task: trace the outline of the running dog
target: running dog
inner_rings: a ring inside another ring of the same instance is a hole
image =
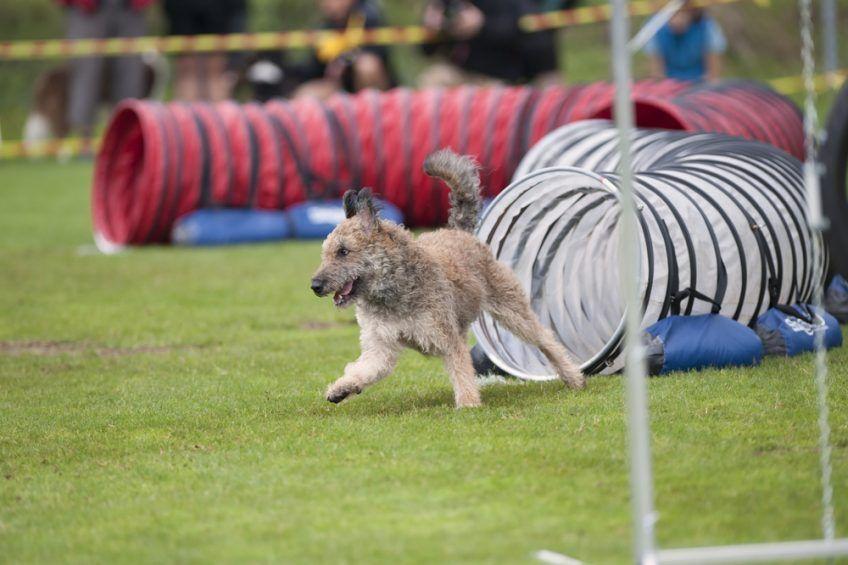
[[[347,191],[344,196],[345,220],[323,241],[321,265],[311,281],[311,289],[318,297],[333,294],[334,304],[341,309],[355,303],[360,330],[361,356],[346,366],[342,377],[330,385],[326,393],[327,400],[335,404],[390,375],[403,348],[408,347],[427,355],[442,356],[453,387],[457,408],[480,406],[481,399],[466,339],[470,324],[484,311],[521,339],[539,348],[565,384],[576,389],[585,387],[585,378],[554,335],[540,323],[516,277],[508,267],[498,262],[487,247],[473,236],[481,204],[478,165],[469,157],[442,150],[429,156],[424,163],[425,173],[446,182],[451,189],[448,228],[424,234],[417,238],[404,228],[380,219],[369,189]]]

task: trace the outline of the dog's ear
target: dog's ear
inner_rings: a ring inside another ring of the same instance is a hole
[[[357,214],[357,191],[353,189],[349,189],[344,193],[343,200],[343,206],[346,218],[350,218]]]
[[[356,196],[356,213],[360,218],[367,233],[374,231],[379,230],[379,225],[378,210],[373,198],[371,188],[363,188]]]

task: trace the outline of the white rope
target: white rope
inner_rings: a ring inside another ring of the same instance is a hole
[[[799,0],[801,15],[801,28],[803,75],[806,94],[805,99],[805,146],[806,150],[805,171],[805,182],[811,228],[817,233],[826,228],[822,212],[819,185],[819,173],[816,157],[816,132],[818,124],[818,118],[815,102],[815,91],[814,78],[815,68],[811,0]],[[829,412],[827,401],[827,355],[824,343],[825,325],[821,324],[815,329],[815,359],[814,368],[819,416],[818,421],[820,434],[819,441],[822,493],[822,526],[824,538],[831,541],[835,536],[835,524],[833,500]],[[815,284],[812,302],[816,308],[822,308],[822,286]],[[814,269],[818,270],[822,260],[822,251],[813,253]]]
[[[644,48],[653,38],[663,26],[667,24],[683,5],[683,0],[672,0],[652,17],[628,43],[628,47],[631,53],[636,53]]]

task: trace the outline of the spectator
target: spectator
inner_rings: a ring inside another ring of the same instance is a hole
[[[722,55],[726,49],[726,40],[718,24],[701,9],[693,7],[691,0],[686,0],[682,6],[665,25],[661,27],[645,47],[645,51],[650,58],[652,76],[659,78],[665,77],[679,80],[712,82],[719,79],[721,71]]]
[[[563,79],[562,72],[560,68],[558,39],[562,36],[562,30],[544,30],[531,33],[524,33],[520,42],[521,55],[524,69],[523,74],[523,80],[530,82],[535,86],[542,87],[561,83]],[[525,0],[528,12],[536,13],[571,9],[577,6],[577,0]]]
[[[99,56],[82,57],[72,60],[68,105],[68,124],[74,134],[84,137],[92,137],[103,84],[104,67],[108,66],[108,81],[107,86],[110,99],[115,102],[125,98],[141,98],[144,88],[144,72],[141,57],[137,55],[126,55],[107,59]],[[147,29],[144,11],[154,0],[58,0],[65,8],[66,36],[70,39],[121,37],[136,37],[145,35]]]
[[[243,30],[246,19],[246,0],[164,0],[164,10],[169,20],[170,35],[225,34]],[[177,57],[176,64],[175,94],[178,99],[190,101],[203,100],[219,101],[229,98],[234,84],[233,72],[228,72],[228,57],[221,53],[212,53],[206,54],[190,53]]]
[[[466,83],[484,84],[517,83],[525,80],[526,70],[521,49],[523,31],[519,29],[519,19],[525,11],[521,1],[514,0],[430,0],[425,9],[423,23],[426,28],[441,34],[445,41],[438,45],[424,45],[424,51],[428,54],[443,53],[445,61],[433,64],[421,74],[419,81],[420,87],[446,87]]]
[[[295,96],[311,95],[323,98],[341,89],[352,93],[365,88],[387,89],[395,84],[387,49],[383,46],[361,46],[351,42],[343,35],[326,41],[312,52],[308,63],[297,70],[298,77],[307,82],[297,89]],[[323,19],[320,27],[325,30],[350,31],[385,26],[380,9],[372,0],[316,0]]]

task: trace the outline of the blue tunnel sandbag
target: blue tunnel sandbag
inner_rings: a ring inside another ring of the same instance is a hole
[[[201,209],[183,216],[177,220],[172,231],[171,237],[173,244],[191,246],[211,246],[278,241],[291,237],[291,229],[285,212],[274,210],[242,209]]]
[[[345,218],[342,199],[337,199],[331,200],[309,201],[291,206],[286,210],[291,223],[293,237],[300,239],[323,239]],[[403,215],[399,208],[385,201],[374,199],[380,210],[380,217],[398,224],[403,223]]]
[[[480,210],[480,215],[482,218],[482,214],[483,215],[494,200],[494,198],[483,197],[481,201]]]
[[[684,371],[736,366],[754,366],[761,362],[763,355],[763,345],[756,333],[748,327],[726,317],[716,314],[693,316],[671,316],[661,320],[645,329],[648,337],[647,352],[649,374],[655,375],[676,371]]]
[[[848,281],[841,275],[836,274],[831,281],[828,287],[825,295],[824,304],[826,311],[832,315],[842,324],[848,323]]]
[[[807,304],[798,304],[791,306],[784,306],[772,308],[757,319],[756,330],[762,341],[767,355],[792,356],[815,350],[814,334],[817,328],[825,326],[824,343],[827,349],[841,346],[843,341],[842,332],[837,319],[826,311]]]
[[[487,355],[483,349],[478,343],[471,350],[472,365],[473,365],[476,375],[483,376],[492,374],[499,375],[508,375],[505,371],[496,365]]]

